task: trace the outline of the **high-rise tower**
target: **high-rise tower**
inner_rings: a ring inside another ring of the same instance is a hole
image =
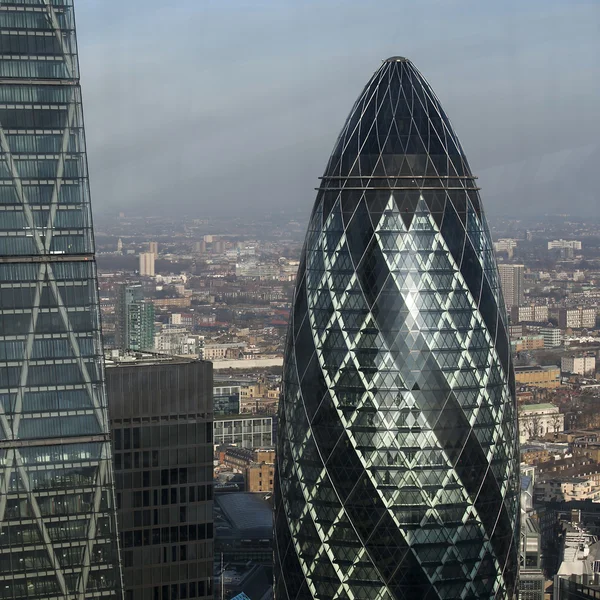
[[[298,274],[284,364],[284,387],[280,406],[275,506],[275,588],[277,600],[352,598],[366,600],[510,599],[516,589],[519,517],[518,462],[514,384],[506,317],[491,240],[475,180],[458,140],[434,92],[409,60],[397,57],[385,61],[366,86],[347,119],[322,178],[310,220]]]
[[[0,6],[0,410],[0,596],[15,599],[59,598],[64,599],[121,598],[122,588],[116,540],[114,496],[99,320],[99,309],[73,7],[73,0],[13,0]]]
[[[507,309],[522,306],[524,302],[524,264],[509,264],[505,263],[498,266],[501,286]]]

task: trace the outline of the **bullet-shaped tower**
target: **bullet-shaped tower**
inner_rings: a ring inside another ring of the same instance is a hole
[[[384,61],[356,101],[337,141],[319,186],[298,271],[284,364],[284,384],[281,402],[275,499],[275,591],[277,600],[339,599],[366,600],[511,599],[516,588],[519,514],[517,429],[514,384],[506,315],[493,249],[476,182],[452,126],[428,83],[410,61],[398,56]]]

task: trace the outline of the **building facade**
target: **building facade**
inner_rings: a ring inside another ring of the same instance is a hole
[[[552,389],[559,387],[561,384],[560,373],[560,367],[550,366],[528,365],[530,366],[521,366],[515,368],[515,376],[516,384],[520,386],[528,386]]]
[[[511,322],[514,324],[525,322],[536,323],[547,323],[549,318],[549,308],[545,305],[530,305],[526,306],[513,306],[510,311],[511,315]]]
[[[155,262],[156,254],[151,251],[150,252],[140,253],[139,258],[139,272],[141,276],[154,277],[155,275]]]
[[[574,356],[576,355],[564,356],[561,359],[561,371],[565,373],[581,375],[594,375],[596,368],[596,358],[594,354],[590,354],[588,355],[584,355]]]
[[[564,431],[564,425],[565,415],[561,414],[558,407],[549,403],[544,403],[540,404],[522,405],[519,410],[519,438],[521,445],[531,439],[544,437],[547,433],[558,433]]]
[[[540,328],[540,333],[544,339],[544,347],[549,348],[562,346],[562,331],[558,328],[550,327]]]
[[[563,329],[569,328],[578,329],[586,328],[590,329],[595,327],[597,311],[595,307],[580,307],[576,308],[561,308],[559,311],[559,327]]]
[[[72,0],[36,3],[17,0],[0,4],[0,146],[3,154],[0,175],[0,449],[2,468],[0,484],[0,596],[12,600],[50,598],[121,598],[122,588],[118,554],[113,481],[99,319],[99,306],[75,26]]]
[[[561,240],[554,240],[547,243],[548,250],[560,249],[564,249],[581,250],[582,248],[582,242],[578,240],[565,240],[559,239]]]
[[[522,305],[524,301],[524,265],[520,264],[498,264],[501,285],[507,308],[518,307]]]
[[[213,403],[215,416],[224,416],[240,413],[240,400],[241,386],[217,386],[213,388]]]
[[[280,405],[275,488],[275,595],[278,600],[324,598],[386,599],[510,599],[516,591],[519,537],[519,482],[514,381],[505,311],[492,244],[474,178],[461,147],[434,92],[409,60],[397,57],[385,61],[359,97],[339,137],[323,177],[312,213],[298,274],[285,356],[283,391]]]
[[[107,361],[107,387],[110,399],[110,420],[113,439],[120,538],[126,600],[149,600],[212,599],[213,540],[212,491],[212,365],[208,362],[171,358],[129,355],[124,362]]]
[[[143,287],[139,283],[135,284],[122,284],[118,289],[116,305],[116,315],[115,344],[118,349],[140,351],[144,350],[149,351],[154,348],[154,320],[155,312],[153,303],[145,298]]]
[[[215,419],[214,424],[214,444],[219,445],[237,445],[243,448],[255,448],[268,446],[272,446],[274,442],[273,435],[273,416],[255,416],[241,415],[232,415]]]

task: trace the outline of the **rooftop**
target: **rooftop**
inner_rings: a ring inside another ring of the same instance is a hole
[[[541,403],[539,404],[535,404],[523,405],[519,408],[523,412],[533,411],[548,410],[558,410],[558,407],[553,404],[549,403]]]
[[[215,502],[221,510],[223,515],[235,530],[242,534],[244,538],[252,538],[272,539],[273,533],[273,516],[271,504],[261,495],[247,492],[239,492],[235,493],[227,493],[215,496]]]
[[[554,365],[547,366],[533,365],[528,366],[515,366],[515,373],[524,372],[532,372],[550,370],[559,369],[559,367]]]
[[[235,413],[237,414],[221,415],[215,416],[214,421],[216,422],[236,420],[244,420],[267,419],[272,419],[276,415],[268,414],[246,413]]]
[[[187,364],[195,362],[206,362],[193,357],[175,356],[156,352],[146,351],[131,351],[113,350],[105,353],[105,367],[113,367],[137,365],[179,364]]]

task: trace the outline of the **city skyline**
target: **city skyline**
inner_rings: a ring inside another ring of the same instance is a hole
[[[299,266],[284,357],[275,484],[275,595],[278,600],[337,598],[415,600],[450,598],[512,600],[517,585],[519,526],[519,461],[515,385],[506,314],[493,248],[473,172],[438,98],[418,70],[404,57],[386,59],[361,93],[343,127],[320,182]]]
[[[276,209],[282,205],[310,208],[305,203],[336,131],[331,127],[340,106],[361,85],[380,56],[409,53],[426,71],[453,116],[453,123],[487,193],[488,213],[565,213],[596,214],[598,206],[595,181],[600,121],[597,110],[600,89],[598,24],[600,4],[587,2],[511,2],[498,5],[470,1],[406,3],[378,2],[377,7],[352,1],[340,5],[332,0],[319,3],[317,20],[312,3],[238,2],[222,4],[182,1],[167,10],[161,2],[132,0],[125,6],[109,1],[81,3],[78,8],[88,130],[92,184],[96,212],[108,207],[161,212],[196,209],[252,212],[255,208]],[[273,191],[285,187],[285,198]],[[156,45],[157,31],[164,43]]]

